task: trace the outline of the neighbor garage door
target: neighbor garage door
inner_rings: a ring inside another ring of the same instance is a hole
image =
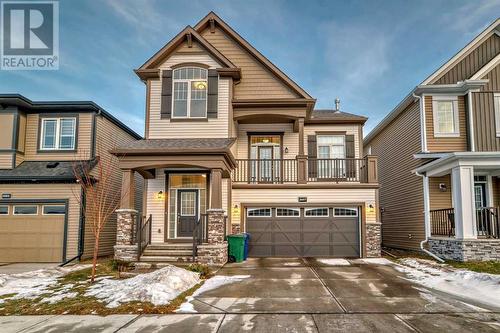
[[[22,204],[0,204],[0,262],[61,262],[63,258],[64,234],[66,205],[62,204],[34,204],[24,203]]]
[[[246,211],[246,231],[250,234],[249,255],[253,257],[360,257],[359,231],[360,217],[358,206],[325,206],[323,207],[304,207],[300,208],[288,207],[248,207]]]

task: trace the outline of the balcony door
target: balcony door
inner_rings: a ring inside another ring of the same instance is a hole
[[[317,135],[317,153],[318,159],[317,164],[318,178],[325,178],[329,179],[336,178],[344,178],[346,166],[345,163],[346,154],[345,135]]]
[[[258,183],[273,183],[281,181],[281,135],[250,135],[250,170],[251,182]]]

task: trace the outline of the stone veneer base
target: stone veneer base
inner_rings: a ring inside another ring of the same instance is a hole
[[[479,261],[500,260],[500,239],[466,239],[462,240],[458,239],[441,237],[431,237],[428,241],[429,250],[441,258],[449,260],[462,261]]]
[[[204,244],[198,245],[197,250],[197,262],[201,264],[209,265],[214,266],[220,266],[224,265],[227,261],[228,257],[228,244],[225,242],[221,244]]]
[[[381,257],[381,223],[366,223],[366,257]]]
[[[138,258],[137,246],[138,245],[135,244],[131,245],[115,245],[114,248],[114,259],[118,261],[125,262],[136,262]]]

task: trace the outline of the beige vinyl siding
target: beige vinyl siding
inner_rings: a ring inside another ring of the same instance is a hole
[[[90,155],[92,135],[92,125],[93,113],[89,112],[90,113],[79,113],[78,118],[78,129],[77,152],[39,152],[37,151],[39,144],[39,114],[27,114],[26,135],[26,140],[25,159],[28,160],[38,161],[57,160],[73,160],[79,158],[88,158]]]
[[[323,125],[305,125],[304,130],[304,152],[307,154],[308,149],[307,144],[307,135],[314,135],[320,132],[346,132],[346,135],[354,135],[355,151],[355,158],[360,158],[364,155],[360,150],[360,139],[359,135],[360,133],[359,129],[359,125],[340,124],[336,125],[332,124],[327,124]]]
[[[175,51],[175,53],[207,53],[205,49],[196,41],[192,41],[192,43],[191,47],[189,47],[187,41],[185,41],[180,45],[179,45]]]
[[[294,159],[298,153],[299,140],[298,133],[293,132],[293,123],[274,123],[272,124],[238,124],[238,134],[237,141],[235,144],[237,147],[236,158],[241,159],[249,159],[248,152],[249,143],[248,138],[248,132],[261,132],[265,133],[274,132],[284,132],[283,139],[283,158],[288,159]],[[287,155],[284,151],[287,146],[289,151]]]
[[[198,63],[203,64],[207,66],[211,69],[219,68],[221,65],[207,53],[202,54],[174,54],[172,55],[162,63],[158,66],[161,70],[170,69],[174,66],[185,63]]]
[[[108,198],[121,198],[122,173],[119,167],[119,159],[108,152],[119,144],[123,144],[137,140],[109,120],[101,116],[96,116],[96,154],[101,160],[105,169],[113,168],[112,181],[107,183],[106,191],[116,193]],[[113,247],[116,241],[116,213],[113,213],[101,232],[99,247],[99,255],[102,256],[113,254]],[[95,239],[92,232],[93,216],[91,211],[92,206],[87,204],[85,234],[84,257],[92,256]],[[140,176],[136,178],[136,187],[135,191],[136,199],[136,209],[141,212],[142,198],[142,179]],[[98,170],[94,168],[93,173],[98,178]]]
[[[494,100],[494,93],[500,92],[500,65],[497,65],[482,78],[489,80],[488,84],[481,89],[482,92],[472,93],[472,103],[474,127],[474,135],[475,151],[500,151],[500,137],[496,137]]]
[[[429,192],[430,208],[431,210],[453,208],[452,202],[451,190],[451,180],[450,175],[439,177],[429,177]],[[446,191],[441,191],[438,185],[442,183],[446,185]]]
[[[454,152],[467,151],[467,140],[466,117],[464,96],[457,96],[458,102],[459,130],[460,137],[435,137],[434,132],[434,124],[433,109],[432,96],[424,96],[425,104],[426,125],[427,141],[427,148],[429,152]]]
[[[15,164],[16,167],[20,164],[24,162],[25,158],[24,159],[24,154],[17,152],[16,153],[16,158],[15,162],[16,166]]]
[[[13,153],[9,152],[5,152],[7,153],[0,153],[0,169],[12,169],[13,163],[12,158],[13,160]]]
[[[278,98],[295,98],[299,96],[289,88],[279,79],[261,64],[256,58],[252,56],[245,50],[233,39],[225,34],[220,28],[216,27],[215,32],[212,33],[208,28],[201,32],[201,35],[236,66],[241,68],[242,78],[241,82],[234,87],[234,99],[255,99]]]
[[[18,119],[19,123],[18,142],[18,148],[17,146],[18,151],[22,152],[23,153],[25,152],[26,134],[26,128],[27,118],[25,114],[19,114],[19,118]]]
[[[483,42],[483,43],[478,46],[449,70],[432,84],[454,84],[469,78],[490,61],[500,52],[500,36],[494,33]]]
[[[147,216],[152,215],[152,236],[151,238],[153,243],[164,242],[164,236],[167,231],[165,228],[165,204],[168,199],[169,193],[166,192],[165,187],[165,169],[155,169],[156,178],[146,180],[146,209],[145,211]],[[158,199],[156,195],[159,191],[163,191],[165,194],[165,200]]]
[[[384,209],[382,216],[382,226],[383,244],[389,247],[418,249],[420,241],[424,239],[424,219],[423,182],[421,177],[415,175],[412,171],[422,163],[418,160],[413,158],[413,154],[421,151],[420,111],[418,102],[413,102],[366,146],[371,146],[372,154],[378,156],[378,163],[380,190],[380,207]]]
[[[80,189],[78,185],[74,184],[0,184],[0,193],[9,193],[12,195],[12,199],[45,199],[69,199],[67,242],[67,251],[66,255],[67,259],[77,256],[78,247],[80,211],[79,198]]]
[[[500,177],[492,177],[493,196],[493,206],[496,207],[500,207]]]
[[[0,114],[0,149],[11,149],[13,144],[12,140],[13,138],[14,124],[14,120],[16,115],[12,113],[6,113],[4,114]]]
[[[307,197],[307,205],[324,204],[342,204],[363,203],[376,205],[377,200],[375,189],[301,189],[300,191],[287,189],[232,189],[232,205],[237,205],[241,208],[241,204],[298,204],[298,195]],[[376,212],[371,213],[366,211],[366,223],[372,223],[378,222]],[[232,221],[234,224],[238,221]],[[245,213],[241,212],[242,216]]]
[[[179,121],[171,122],[170,119],[161,119],[161,80],[154,80],[150,81],[151,87],[150,100],[149,107],[150,105],[149,139],[172,138],[220,138],[229,137],[229,90],[232,83],[232,79],[224,78],[219,78],[218,101],[218,118],[210,118],[205,121]]]

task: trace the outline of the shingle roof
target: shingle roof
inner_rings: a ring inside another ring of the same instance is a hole
[[[10,181],[21,180],[73,180],[75,179],[73,168],[74,164],[81,168],[82,167],[94,168],[96,164],[96,160],[74,161],[25,161],[15,168],[11,169],[0,170],[0,180],[6,180]]]
[[[337,112],[332,109],[317,109],[312,111],[311,115],[310,120],[314,121],[315,120],[330,120],[335,121],[335,120],[343,122],[359,122],[364,123],[369,118],[341,111]]]
[[[141,153],[149,153],[153,152],[160,153],[183,153],[202,152],[223,151],[228,149],[235,142],[236,138],[191,138],[189,139],[151,139],[139,140],[123,145],[117,147],[112,152],[116,154]]]

